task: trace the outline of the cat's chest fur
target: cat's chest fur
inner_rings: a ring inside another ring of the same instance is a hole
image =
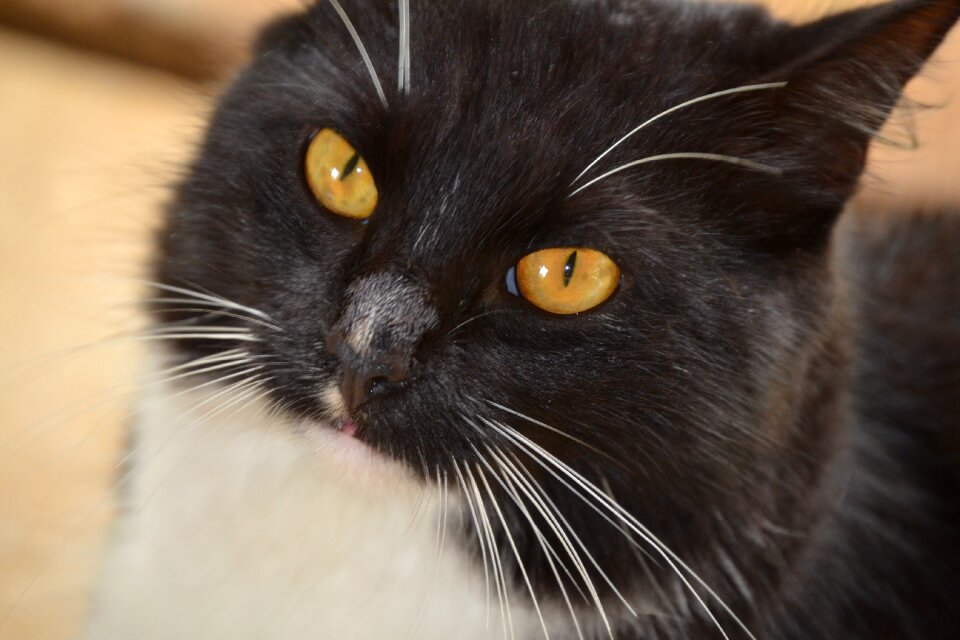
[[[324,444],[309,452],[280,420],[268,418],[261,408],[227,409],[210,418],[215,403],[188,412],[211,395],[191,396],[158,386],[144,402],[132,445],[132,469],[124,491],[122,509],[87,637],[152,639],[189,638],[271,639],[340,638],[489,638],[502,629],[495,595],[488,609],[484,575],[467,557],[455,535],[440,527],[441,493],[387,474],[375,479],[354,477],[344,466],[344,454]],[[533,615],[514,598],[510,612],[517,638],[529,637]],[[460,525],[453,496],[449,493],[448,528]]]

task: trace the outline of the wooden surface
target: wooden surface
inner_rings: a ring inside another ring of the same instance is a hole
[[[184,158],[186,143],[201,124],[206,101],[179,80],[0,31],[0,175],[0,377],[0,620],[0,639],[41,640],[67,637],[81,613],[105,523],[112,507],[107,491],[117,475],[118,448],[130,403],[130,386],[119,386],[137,376],[136,343],[121,341],[83,348],[129,328],[133,323],[129,304],[138,289],[128,278],[139,273],[149,231],[169,181]]]
[[[128,305],[138,288],[129,278],[137,276],[166,188],[186,157],[207,112],[211,89],[137,65],[0,29],[0,221],[0,471],[0,640],[57,640],[70,637],[86,605],[94,568],[112,506],[109,490],[117,480],[120,451],[138,367],[137,342],[101,341],[138,324]],[[31,15],[31,31],[68,35],[70,42],[110,39],[121,25],[135,34],[138,23],[108,18],[137,9],[148,32],[179,34],[220,61],[214,73],[222,73],[242,58],[230,42],[243,41],[264,16],[300,0],[87,0],[0,0],[0,20],[11,20],[13,4]],[[919,151],[878,148],[873,155],[865,198],[908,202],[924,199],[960,201],[960,103],[955,98],[960,87],[960,36],[958,32],[923,79],[910,88],[915,98],[949,106],[923,114],[918,123]],[[828,2],[776,2],[782,15],[805,16],[821,14]],[[50,14],[67,11],[58,20],[75,20],[71,29],[50,26]],[[101,43],[94,48],[124,53],[123,49]],[[150,56],[124,52],[142,62]],[[158,66],[177,69],[177,64],[157,62]]]

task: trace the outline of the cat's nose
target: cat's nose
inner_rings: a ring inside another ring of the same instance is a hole
[[[342,378],[340,384],[340,390],[345,404],[350,411],[355,411],[367,401],[372,391],[376,388],[404,381],[410,376],[412,361],[403,353],[380,352],[371,357],[357,352],[350,344],[349,337],[338,331],[327,337],[327,349],[338,358],[342,367]]]
[[[416,352],[424,337],[440,323],[437,311],[430,303],[427,291],[411,279],[388,272],[369,275],[358,279],[348,288],[343,312],[328,334],[326,341],[327,348],[341,363],[342,376],[340,390],[348,409],[354,411],[367,402],[374,392],[388,389],[408,379],[412,373]]]

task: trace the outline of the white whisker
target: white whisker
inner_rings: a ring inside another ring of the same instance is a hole
[[[487,403],[505,412],[520,418],[534,425],[539,426],[565,438],[569,439],[601,455],[607,455],[595,447],[586,442],[581,439],[574,436],[543,422],[492,401],[486,400]]]
[[[443,521],[444,513],[442,509],[438,508],[437,511],[437,517],[435,539],[435,554],[437,557],[439,564],[439,558],[441,546],[441,528]],[[441,471],[438,464],[435,468],[435,476],[438,498],[441,503],[443,499],[441,476]]]
[[[621,599],[631,613],[636,614],[599,566],[586,547],[576,534],[574,530],[529,472],[522,464],[515,460],[517,464],[513,464],[503,455],[500,461],[512,469],[514,479],[538,510],[545,518],[548,524],[573,562],[585,585],[590,594],[591,599],[605,627],[609,637],[613,638],[612,628],[596,587],[586,568],[580,555],[573,546],[567,534],[564,530],[564,526],[575,539],[580,547],[617,596]],[[562,526],[557,518],[563,522]]]
[[[259,377],[255,375],[250,377],[245,377],[230,384],[213,394],[195,403],[177,415],[169,424],[176,425],[190,416],[197,418],[195,412],[199,409],[226,396],[247,390],[251,385],[259,384]],[[174,439],[178,436],[184,427],[179,425],[173,432],[166,442],[152,452],[144,463],[152,462],[168,445]],[[130,449],[121,460],[119,466],[133,466],[135,458],[144,450],[142,445]],[[215,381],[186,390],[175,395],[179,396],[209,385],[221,383],[237,376],[224,376]],[[246,375],[250,372],[242,372]]]
[[[573,528],[536,480],[519,460],[516,460],[517,466],[511,465],[521,475],[518,466],[522,469],[530,483],[537,486],[533,491],[541,494],[546,508],[543,512],[547,517],[568,553],[575,563],[607,628],[608,633],[612,635],[612,631],[595,587],[580,557],[555,519],[549,516],[551,509],[563,524],[592,565],[629,612],[636,617],[637,613],[633,607],[599,565]],[[495,403],[489,402],[494,406],[562,435],[566,434],[534,419]],[[472,421],[464,416],[461,416],[479,432],[479,427]],[[572,439],[593,449],[575,438]],[[490,422],[481,418],[486,423]],[[502,461],[509,464],[508,460]]]
[[[518,548],[509,529],[507,522],[487,480],[484,471],[478,468],[478,474],[485,488],[495,512],[500,519],[501,524],[509,545],[517,562],[519,569],[527,588],[546,639],[549,640],[549,632],[542,613],[537,596],[530,580]],[[496,475],[494,470],[474,446],[474,451],[481,463],[488,468],[492,474]]]
[[[545,552],[545,558],[559,588],[572,620],[579,640],[584,640],[581,628],[571,600],[557,569],[554,560],[560,564],[566,575],[574,585],[573,578],[562,562],[559,556],[547,540],[535,522],[534,518],[524,503],[522,496],[517,492],[517,488],[511,478],[510,473],[502,464],[497,462],[502,473],[494,476],[521,511],[527,521],[532,528],[538,543]],[[534,505],[538,512],[544,515],[539,506]],[[496,454],[488,448],[492,456]]]
[[[88,510],[79,516],[76,525],[70,527],[73,533],[62,540],[33,575],[24,587],[13,600],[11,605],[0,618],[0,629],[31,590],[42,575],[47,572],[54,562],[68,546],[76,541],[80,535],[100,512],[114,501],[116,492],[133,479],[135,475],[132,468],[120,478],[114,485],[112,491],[107,492]]]
[[[222,297],[207,293],[203,293],[184,288],[174,286],[148,280],[134,279],[135,282],[162,290],[188,296],[195,299],[202,300],[219,305],[224,308],[230,308],[238,311],[242,311],[268,321],[274,320],[269,315],[257,309],[237,303]]]
[[[405,95],[409,95],[411,82],[410,62],[410,0],[400,0],[399,5],[399,46],[398,69],[398,89],[401,94]]]
[[[443,476],[442,505],[441,503],[443,525],[441,530],[438,557],[438,564],[442,559],[446,540],[449,512],[449,476],[447,471],[444,471]]]
[[[369,74],[372,80],[381,103],[386,110],[389,106],[384,91],[370,57],[361,39],[352,22],[338,0],[329,0],[331,4],[339,16],[354,42],[361,56]]]
[[[473,498],[458,464],[455,459],[451,457],[451,460],[460,485],[466,499],[480,547],[484,573],[486,600],[486,628],[489,628],[490,594],[490,580],[485,539],[482,530],[480,521],[474,505]]]
[[[5,452],[8,458],[18,455],[39,438],[55,430],[67,421],[83,415],[103,405],[118,400],[118,393],[132,386],[145,388],[152,385],[201,375],[226,368],[239,366],[250,363],[250,357],[241,353],[217,354],[142,376],[128,382],[118,384],[71,404],[17,432],[0,443],[0,452],[19,439],[31,436],[21,447]],[[133,415],[129,413],[124,419]],[[84,438],[81,443],[88,440]]]
[[[773,175],[784,175],[781,169],[742,158],[720,154],[693,152],[682,152],[680,153],[663,154],[648,157],[633,161],[616,168],[586,183],[572,192],[568,197],[572,197],[591,186],[615,174],[640,165],[661,161],[681,159],[691,159],[721,162]]]
[[[507,583],[502,564],[502,558],[495,537],[487,509],[475,477],[470,467],[465,464],[465,471],[470,480],[487,539],[490,552],[494,580],[497,590],[501,613],[501,620],[503,625],[504,639],[508,636],[514,637],[512,615],[510,609]]]
[[[269,390],[263,390],[263,386],[269,379],[254,378],[242,381],[228,387],[230,394],[240,393],[239,396],[229,399],[225,402],[215,407],[210,411],[199,417],[198,422],[202,423],[241,403],[240,407],[227,417],[227,421],[241,411],[269,395]],[[179,466],[186,458],[186,452],[175,464],[171,466],[136,511],[140,514],[157,494]],[[177,432],[152,454],[151,460],[159,455],[166,446],[182,432],[182,427],[177,429]],[[179,417],[178,421],[193,412],[205,403],[201,403]],[[256,397],[250,397],[256,393]]]
[[[167,334],[135,336],[129,339],[135,342],[143,342],[185,340],[215,340],[245,342],[261,342],[262,340],[246,333],[171,333]]]
[[[550,512],[551,507],[540,500],[536,490],[531,490],[521,473],[501,449],[497,448],[497,452],[493,452],[487,445],[487,449],[494,457],[505,474],[505,479],[509,479],[511,486],[519,487],[520,491],[528,498],[536,510],[545,520],[549,528],[556,536],[562,546],[576,566],[576,570],[581,573],[581,577],[586,582],[592,583],[578,554],[569,544],[569,540],[561,528],[556,524],[556,520]],[[582,589],[573,574],[561,560],[557,552],[553,555],[561,565],[561,568],[569,579],[573,587],[584,601],[589,601],[590,597]],[[531,478],[532,483],[540,485],[536,480]]]
[[[475,321],[487,316],[507,312],[504,310],[494,310],[478,314],[459,324],[449,331],[447,335],[451,335],[460,329],[470,324]]]
[[[274,324],[255,318],[224,310],[217,304],[194,300],[171,298],[151,298],[140,301],[147,304],[186,304],[197,305],[192,307],[162,307],[149,309],[150,313],[157,314],[180,313],[192,313],[203,314],[199,317],[213,316],[218,317],[228,317],[244,321],[276,331],[283,332],[282,328]],[[180,321],[179,324],[184,325],[193,319]]]
[[[186,325],[182,326],[178,325],[160,325],[143,332],[144,335],[164,335],[183,332],[198,333],[228,334],[233,335],[252,335],[248,329],[233,327]]]
[[[259,365],[231,374],[226,375],[191,387],[177,392],[165,398],[164,400],[172,400],[195,392],[205,388],[221,384],[229,380],[233,380],[239,377],[243,378],[238,382],[229,384],[226,388],[207,398],[203,401],[182,414],[177,420],[216,399],[225,393],[229,393],[235,389],[236,385],[248,383],[251,379],[242,377],[248,376],[264,369],[264,365]],[[121,461],[121,465],[129,464],[137,448],[127,452],[127,453]]]
[[[708,94],[682,103],[670,108],[647,120],[622,137],[593,161],[571,182],[572,187],[600,161],[624,142],[643,129],[668,115],[696,104],[730,95],[757,91],[778,89],[786,86],[788,82],[775,82],[752,85],[747,85]]]
[[[598,503],[655,549],[682,582],[688,591],[695,599],[724,638],[730,638],[699,594],[681,572],[680,567],[702,586],[732,618],[737,624],[752,640],[756,640],[755,636],[721,598],[685,563],[647,528],[618,503],[601,491],[592,483],[566,464],[519,432],[501,423],[483,420],[489,426],[523,450],[546,471],[563,484],[596,512],[610,521],[597,505]],[[557,472],[562,474],[593,498],[592,501],[560,477]],[[544,463],[548,462],[558,470],[556,472]]]
[[[544,513],[550,514],[551,526],[556,533],[561,536],[568,554],[574,561],[585,582],[595,606],[603,622],[609,636],[613,638],[612,628],[598,592],[584,565],[579,553],[573,548],[565,529],[583,552],[592,565],[631,614],[636,617],[636,612],[602,569],[572,526],[528,470],[515,458],[516,465],[511,465],[515,469],[518,482],[526,483],[531,495],[542,507]],[[523,468],[522,473],[517,467]]]

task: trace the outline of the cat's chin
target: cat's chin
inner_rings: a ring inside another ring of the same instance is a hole
[[[415,476],[406,465],[377,451],[357,437],[359,431],[354,423],[347,421],[346,423],[334,425],[319,423],[311,423],[303,426],[302,433],[312,455],[317,456],[317,464],[322,465],[324,471],[335,475],[337,480],[349,483],[352,487],[380,491],[386,487],[395,487],[399,483],[409,484],[416,481]]]

